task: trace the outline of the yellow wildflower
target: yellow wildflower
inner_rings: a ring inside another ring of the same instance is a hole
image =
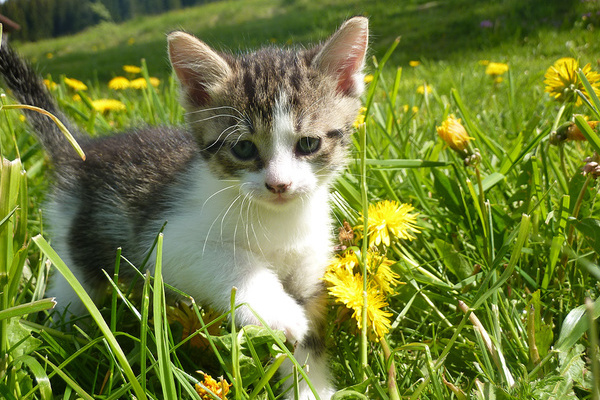
[[[436,128],[438,135],[445,141],[448,146],[459,153],[464,154],[468,149],[468,142],[474,138],[469,137],[465,129],[461,123],[461,119],[456,119],[454,115],[451,114],[442,124]]]
[[[577,105],[581,105],[582,101],[578,94],[577,96],[576,89],[586,94],[585,89],[576,72],[579,67],[578,61],[572,58],[568,57],[557,60],[547,71],[545,75],[545,92],[549,92],[550,96],[561,102],[573,102]],[[597,95],[600,95],[600,74],[591,70],[591,66],[589,63],[582,68],[583,73]]]
[[[47,53],[46,54],[46,58],[48,59],[52,59],[54,57],[53,53],[49,52]]]
[[[160,80],[158,78],[154,77],[149,77],[150,84],[154,87],[158,87],[160,83]]]
[[[365,107],[361,107],[353,125],[354,127],[358,129],[359,126],[365,122],[366,115],[365,117],[366,108]]]
[[[124,71],[128,73],[135,74],[137,74],[141,72],[141,68],[137,66],[131,65],[124,65],[123,68]]]
[[[51,90],[53,90],[57,88],[57,84],[55,82],[48,79],[44,79],[43,81],[47,88]]]
[[[361,274],[354,274],[345,269],[341,269],[326,273],[323,279],[331,285],[328,290],[330,294],[334,297],[336,302],[341,303],[354,312],[352,316],[356,321],[359,328],[362,328],[363,285],[363,279]],[[375,340],[382,338],[389,330],[391,313],[382,309],[388,305],[383,294],[378,291],[376,287],[371,285],[367,289],[367,323],[370,328],[369,333],[371,337],[375,333]]]
[[[82,101],[81,96],[78,94],[76,94],[72,96],[73,101],[78,102]]]
[[[411,109],[412,113],[415,114],[419,111],[419,108],[417,106],[413,106]]]
[[[135,42],[135,38],[131,37],[127,40],[129,41],[127,42],[129,46],[133,45]]]
[[[432,87],[429,85],[422,85],[418,87],[416,91],[419,94],[425,94],[425,90],[428,94],[432,92]]]
[[[204,400],[212,400],[213,398],[209,392],[211,392],[219,398],[223,400],[226,400],[226,396],[229,392],[229,390],[232,385],[227,382],[223,377],[220,377],[218,382],[213,378],[209,375],[202,372],[198,371],[204,375],[204,381],[200,384],[195,384],[195,389],[200,397]]]
[[[416,237],[412,234],[421,232],[416,224],[416,219],[418,214],[411,213],[414,209],[410,204],[399,204],[395,201],[386,200],[377,203],[369,205],[368,214],[368,225],[367,230],[369,238],[369,247],[383,245],[390,246],[390,236],[400,239],[412,240]],[[357,233],[362,235],[362,227],[359,227]],[[361,216],[360,220],[364,219]]]
[[[110,89],[117,90],[125,89],[129,87],[130,85],[130,81],[126,78],[121,76],[117,76],[109,81],[108,86]]]
[[[366,76],[365,74],[364,81],[365,83],[369,83],[373,81],[374,77],[372,74],[367,74]]]
[[[414,67],[416,67],[420,65],[422,63],[419,61],[414,60],[416,61],[409,61],[409,66]]]
[[[195,333],[202,328],[203,324],[199,319],[197,315],[189,305],[183,302],[178,302],[176,306],[167,306],[167,318],[170,324],[177,322],[182,326],[182,339],[185,339]],[[194,335],[189,341],[190,346],[201,350],[209,348],[209,342],[203,335]],[[201,316],[203,319],[204,325],[207,325],[221,315],[215,312],[205,310]],[[218,323],[214,323],[207,328],[209,334],[217,336],[222,326]]]
[[[367,257],[369,270],[373,280],[377,285],[383,294],[392,294],[394,291],[394,287],[398,285],[400,276],[391,269],[391,267],[394,263],[394,261],[387,259],[386,255],[381,255],[374,252],[368,252]]]
[[[18,116],[20,122],[24,122],[26,121],[26,117],[22,114],[19,114],[19,118]]]
[[[122,111],[126,110],[125,104],[118,100],[112,99],[100,99],[92,101],[92,106],[93,104],[94,109],[102,113],[110,111]]]
[[[488,75],[495,77],[505,74],[508,71],[509,67],[507,64],[503,63],[490,62],[487,65],[485,72]]]
[[[339,269],[345,269],[351,272],[355,269],[353,268],[358,265],[358,261],[356,255],[353,251],[347,251],[341,255],[337,255],[328,268],[329,271],[335,271]]]
[[[74,90],[81,91],[87,90],[87,86],[82,82],[76,79],[64,77],[64,83],[68,86],[74,89]]]
[[[145,79],[146,78],[141,77],[130,81],[130,87],[136,89],[143,89],[147,88],[147,83]]]

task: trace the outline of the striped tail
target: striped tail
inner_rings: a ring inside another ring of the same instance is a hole
[[[6,43],[2,43],[0,47],[0,74],[3,78],[6,87],[12,91],[11,95],[20,103],[41,108],[56,116],[73,135],[76,139],[80,136],[77,129],[66,117],[59,108],[54,98],[48,90],[41,77],[28,62],[23,59]],[[77,154],[56,124],[47,116],[35,111],[22,110],[34,128],[34,134],[53,160],[75,157]]]

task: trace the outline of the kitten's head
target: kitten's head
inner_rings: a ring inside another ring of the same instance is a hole
[[[344,165],[354,121],[360,106],[359,98],[364,88],[362,71],[368,42],[368,20],[362,17],[355,17],[345,22],[337,32],[322,45],[310,49],[288,50],[277,48],[266,48],[236,57],[218,53],[197,38],[182,32],[171,33],[168,38],[170,59],[181,85],[184,106],[187,112],[187,120],[198,142],[202,154],[213,172],[222,179],[240,179],[242,192],[251,194],[254,201],[276,209],[329,184],[332,178]]]

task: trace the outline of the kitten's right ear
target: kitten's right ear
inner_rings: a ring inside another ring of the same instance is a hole
[[[184,94],[184,106],[192,108],[207,105],[214,90],[222,84],[232,72],[228,63],[220,55],[199,39],[189,34],[179,31],[168,34],[168,47],[170,62],[181,84]]]

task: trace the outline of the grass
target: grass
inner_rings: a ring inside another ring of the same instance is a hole
[[[599,119],[599,101],[564,108],[544,92],[544,72],[560,57],[573,56],[585,64],[596,59],[595,21],[541,2],[476,3],[467,13],[458,12],[463,2],[390,4],[378,1],[373,4],[287,1],[276,7],[270,2],[253,0],[245,13],[241,2],[219,2],[188,10],[136,20],[120,26],[104,25],[72,37],[20,46],[25,53],[38,59],[57,82],[56,95],[72,117],[94,135],[145,121],[153,124],[182,122],[173,79],[164,72],[164,31],[181,25],[223,48],[274,41],[301,43],[322,38],[348,15],[367,12],[372,20],[374,59],[368,66],[374,78],[365,97],[365,125],[357,131],[352,162],[337,183],[332,204],[336,218],[360,229],[360,214],[383,199],[409,203],[420,213],[414,241],[393,239],[389,247],[379,247],[403,282],[385,298],[392,328],[383,340],[363,339],[349,310],[331,298],[328,335],[339,398],[424,399],[597,399],[600,385],[596,327],[600,311],[600,213],[598,181],[580,174],[585,158],[600,150],[600,138],[580,116]],[[226,316],[212,315],[194,304],[177,310],[163,303],[164,285],[159,274],[153,278],[140,272],[141,295],[132,297],[116,275],[110,301],[99,309],[88,301],[96,322],[81,330],[78,323],[63,331],[48,327],[46,310],[53,305],[42,297],[50,262],[68,274],[44,238],[40,207],[46,187],[46,159],[15,110],[3,110],[1,148],[3,160],[0,205],[0,355],[0,397],[42,399],[198,398],[193,385],[204,380],[198,369],[234,383],[228,398],[275,399],[279,378],[269,380],[283,358],[292,356],[279,333],[255,327],[227,331]],[[438,138],[435,130],[450,113],[460,118],[481,159],[470,167]],[[122,64],[138,64],[145,57],[149,73],[162,77],[158,92],[151,90],[117,92],[106,88],[106,79],[121,74]],[[551,144],[555,128],[573,119],[587,140]],[[93,111],[87,99],[110,97],[123,101],[127,111],[104,114]],[[481,60],[508,62],[509,69],[500,83],[486,75]],[[89,82],[80,102],[72,99],[74,92],[58,77],[62,74]],[[495,22],[493,30],[478,28],[484,18]],[[394,52],[388,52],[398,34],[403,38]],[[417,93],[418,86],[430,85],[428,92]],[[409,60],[420,60],[420,66],[408,67]],[[133,268],[124,260],[120,260],[119,268]],[[131,36],[134,44],[121,51]]]

